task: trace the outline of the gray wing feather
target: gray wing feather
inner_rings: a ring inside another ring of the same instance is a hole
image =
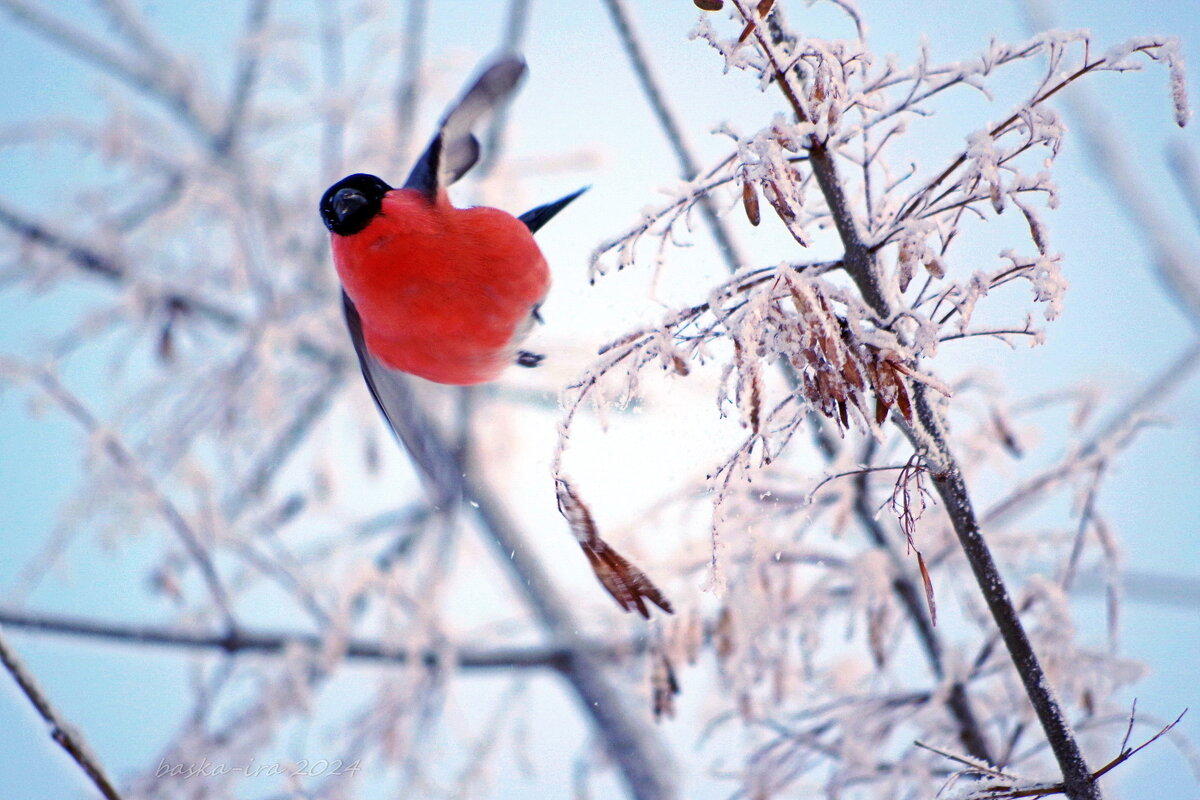
[[[518,86],[526,71],[525,61],[518,56],[508,56],[498,60],[485,69],[463,96],[445,115],[437,133],[408,176],[403,188],[417,189],[433,200],[439,189],[453,184],[477,162],[480,151],[479,142],[470,131],[480,118],[507,102]]]
[[[450,508],[462,497],[464,489],[459,466],[442,445],[435,431],[431,431],[426,417],[416,405],[409,378],[401,372],[388,367],[376,359],[366,347],[360,315],[350,298],[343,292],[343,309],[349,331],[365,381],[376,405],[403,446],[407,450],[429,491],[435,507],[442,509]]]

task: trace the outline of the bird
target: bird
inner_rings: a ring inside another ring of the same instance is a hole
[[[477,162],[481,148],[470,127],[483,115],[508,100],[527,70],[523,59],[509,56],[489,66],[443,119],[438,131],[400,189],[394,188],[375,175],[353,173],[329,187],[321,201],[320,214],[331,234],[333,258],[347,301],[358,315],[368,350],[384,365],[440,384],[471,385],[493,381],[512,362],[534,367],[542,357],[517,348],[539,317],[538,310],[550,286],[549,268],[532,235],[587,189],[580,190],[516,217],[499,209],[487,207],[455,208],[445,191]]]
[[[450,503],[468,491],[460,465],[431,432],[412,422],[413,397],[405,373],[440,384],[467,386],[495,381],[509,365],[538,366],[544,356],[520,349],[521,342],[540,318],[539,309],[550,287],[550,271],[533,235],[584,192],[588,186],[517,216],[492,207],[456,208],[445,191],[479,161],[480,145],[471,128],[483,117],[509,101],[528,70],[521,56],[507,54],[488,65],[443,117],[431,141],[398,189],[370,173],[352,173],[329,187],[320,200],[319,214],[329,232],[333,263],[342,286],[342,309],[362,373],[374,402],[433,490],[435,507]],[[642,572],[614,552],[592,529],[577,525],[567,518],[602,585],[624,609],[647,614],[645,599],[670,612],[670,604]]]

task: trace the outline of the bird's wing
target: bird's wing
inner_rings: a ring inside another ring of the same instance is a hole
[[[439,190],[453,184],[475,164],[479,156],[479,143],[470,130],[482,116],[493,111],[508,100],[515,91],[527,69],[524,60],[516,56],[507,56],[491,64],[476,80],[464,95],[445,115],[437,133],[408,176],[403,188],[417,189],[433,201]]]
[[[534,208],[520,215],[519,219],[527,226],[531,233],[535,233],[559,212],[575,199],[591,187],[586,186],[558,200]]]
[[[430,491],[435,507],[447,509],[462,496],[464,489],[459,466],[450,452],[449,454],[416,406],[408,376],[388,367],[375,358],[366,347],[361,318],[351,299],[343,291],[342,295],[344,315],[365,381],[375,403],[404,448],[408,451],[424,482]]]
[[[459,460],[440,439],[416,405],[407,376],[380,363],[366,347],[361,318],[350,298],[343,291],[343,307],[347,324],[367,386],[377,406],[412,459],[429,491],[435,508],[444,510],[454,507],[463,499],[478,495],[478,487],[468,488]],[[598,579],[625,611],[637,610],[643,617],[650,618],[649,602],[668,613],[673,613],[672,604],[645,573],[617,553],[601,538],[589,511],[565,480],[561,478],[557,480],[559,508],[570,525]]]

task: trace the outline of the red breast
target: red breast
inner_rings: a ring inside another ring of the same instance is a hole
[[[527,329],[533,308],[546,296],[551,280],[546,262],[526,225],[505,211],[487,207],[455,209],[442,191],[434,205],[416,190],[391,190],[382,200],[382,208],[365,229],[349,236],[332,235],[333,257],[341,282],[362,317],[366,345],[385,365],[440,383],[464,385],[491,381],[512,362],[517,344]]]

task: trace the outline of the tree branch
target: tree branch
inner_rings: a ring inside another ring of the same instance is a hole
[[[1174,302],[1193,325],[1200,326],[1200,281],[1197,277],[1193,252],[1186,242],[1181,240],[1177,231],[1178,218],[1163,207],[1159,199],[1160,192],[1151,190],[1144,179],[1144,171],[1130,159],[1131,154],[1144,152],[1113,134],[1114,125],[1104,110],[1105,104],[1092,94],[1088,86],[1079,86],[1061,98],[1069,116],[1079,128],[1086,150],[1098,172],[1107,178],[1105,183],[1113,193],[1115,204],[1137,225],[1151,251],[1155,274],[1167,298]],[[1050,28],[1050,10],[1037,0],[1025,0],[1021,4],[1030,27]]]
[[[639,719],[626,698],[609,679],[602,662],[586,649],[569,601],[558,592],[554,581],[468,455],[454,448],[416,401],[407,378],[397,374],[387,388],[394,401],[389,403],[389,419],[402,443],[419,448],[420,456],[412,459],[427,480],[433,497],[461,501],[474,511],[488,539],[494,547],[497,561],[507,569],[514,588],[525,600],[553,639],[571,651],[561,670],[619,768],[630,795],[638,800],[668,800],[677,796],[671,755],[645,719]]]
[[[10,646],[0,626],[0,661],[49,727],[51,738],[62,747],[79,766],[107,800],[121,800],[120,795],[97,758],[88,746],[81,732],[68,723],[59,711],[52,705],[15,651]]]
[[[692,181],[700,175],[700,168],[687,143],[683,133],[665,99],[652,72],[647,56],[633,30],[629,14],[622,0],[604,0],[616,30],[644,93],[677,158],[682,176],[685,180]],[[746,262],[719,216],[716,207],[707,192],[698,199],[698,205],[729,271],[737,272]]]
[[[251,97],[259,76],[261,63],[261,42],[257,41],[264,31],[270,9],[271,0],[251,0],[244,31],[240,41],[241,56],[235,72],[234,87],[223,127],[215,141],[216,152],[227,154],[236,147],[247,116]]]
[[[164,64],[153,58],[144,63],[123,54],[60,18],[25,0],[0,0],[0,10],[6,11],[36,34],[68,53],[89,62],[100,70],[124,82],[135,90],[155,99],[179,114],[181,121],[208,146],[214,145],[214,126],[200,114],[187,80],[187,74],[173,61]]]
[[[197,533],[168,495],[158,486],[132,452],[116,434],[101,424],[88,408],[52,375],[42,370],[27,371],[31,377],[67,414],[78,422],[89,435],[100,438],[105,451],[117,467],[125,471],[137,488],[151,498],[158,510],[194,561],[229,632],[236,632],[237,625],[229,599],[207,550]]]
[[[132,279],[126,264],[90,245],[76,240],[66,233],[27,217],[22,213],[0,202],[0,225],[19,237],[34,244],[62,254],[69,262],[85,272],[102,278],[114,284],[120,284]],[[177,291],[164,291],[161,298],[164,303],[179,303],[187,312],[195,312],[226,329],[242,325],[242,319],[237,313],[219,305],[200,298],[188,297]]]
[[[234,633],[209,633],[184,629],[175,626],[143,625],[94,620],[71,615],[49,614],[0,607],[0,625],[31,632],[91,639],[128,644],[232,654],[247,653],[282,654],[296,644],[316,650],[325,644],[319,636],[293,632],[240,630]],[[575,649],[586,651],[593,660],[609,664],[644,651],[646,644],[644,639],[613,645],[592,641],[519,647],[454,647],[414,651],[388,643],[351,638],[345,645],[345,659],[399,665],[417,661],[429,667],[446,666],[474,670],[513,669],[549,669],[561,671],[566,668]]]
[[[124,269],[109,257],[89,247],[73,240],[66,234],[52,229],[45,225],[25,216],[20,212],[0,203],[0,224],[25,241],[62,252],[67,259],[83,270],[110,280],[118,280],[124,273]]]
[[[1097,800],[1102,796],[1026,633],[976,518],[961,469],[946,445],[937,413],[932,407],[924,384],[916,383],[912,388],[915,409],[923,431],[908,433],[915,446],[921,447],[920,442],[928,438],[941,447],[941,454],[923,453],[933,466],[932,479],[993,618],[997,626],[1062,771],[1068,796],[1073,800]]]
[[[940,415],[931,403],[926,385],[915,381],[911,389],[916,415],[912,426],[892,415],[929,466],[933,481],[964,552],[1061,769],[1067,794],[1073,800],[1099,800],[1099,789],[1028,638],[976,518],[961,469],[945,437]],[[882,320],[892,319],[893,309],[883,290],[874,251],[862,241],[830,151],[814,135],[809,145],[810,163],[845,249],[845,268],[866,301]],[[799,122],[808,118],[799,90],[792,83],[792,78],[744,0],[732,0],[747,23],[754,23],[757,42],[773,68],[775,82],[791,105]]]

